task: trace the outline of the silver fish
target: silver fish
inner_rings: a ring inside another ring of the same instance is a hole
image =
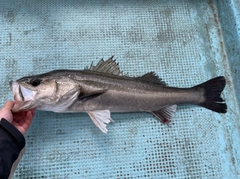
[[[94,123],[102,132],[107,133],[106,125],[112,121],[110,114],[112,112],[149,112],[155,115],[161,121],[165,123],[169,122],[176,109],[176,104],[188,103],[198,105],[219,113],[226,113],[227,106],[221,97],[221,93],[225,86],[226,82],[223,76],[217,77],[199,85],[189,88],[182,88],[170,87],[152,71],[139,77],[129,77],[122,74],[117,63],[112,57],[107,60],[100,60],[96,66],[92,65],[84,70],[57,70],[42,74],[33,76],[27,76],[10,83],[10,84],[16,103],[13,109],[14,112],[35,108],[41,110],[51,111],[63,113],[64,112],[87,112]]]

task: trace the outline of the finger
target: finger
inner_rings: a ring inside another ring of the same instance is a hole
[[[14,121],[18,122],[25,118],[27,114],[27,111],[22,111],[14,113],[13,112],[13,117]]]
[[[15,121],[21,123],[22,119],[24,121],[23,119],[25,119],[28,112],[30,112],[32,116],[32,118],[35,114],[35,109],[31,109],[27,111],[22,111],[13,113],[14,122]]]
[[[32,116],[35,116],[35,113],[36,109],[34,108],[35,109],[30,109],[30,110],[32,114]]]
[[[25,121],[22,125],[21,123],[21,127],[23,130],[25,134],[26,132],[29,128],[32,122],[33,116],[31,111],[28,111],[26,116]]]
[[[33,111],[28,111],[27,115],[26,116],[26,121],[25,123],[29,128],[32,122],[33,118],[33,116],[34,116],[32,112]]]
[[[6,110],[12,111],[11,110],[15,104],[15,101],[8,101],[4,104],[3,108]]]
[[[25,111],[25,117],[20,119],[21,120],[17,121],[15,119],[15,122],[14,120],[12,124],[23,134],[25,134],[29,128],[32,122],[33,117],[32,112],[33,111]]]

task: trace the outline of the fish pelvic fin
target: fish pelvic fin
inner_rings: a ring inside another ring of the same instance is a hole
[[[108,123],[113,122],[113,120],[111,118],[110,114],[111,114],[109,110],[100,110],[96,111],[88,111],[88,115],[89,115],[93,122],[102,132],[106,134],[108,131],[106,127]]]
[[[219,76],[219,77],[214,78],[192,88],[194,88],[198,90],[204,90],[204,98],[205,98],[204,102],[203,102],[197,105],[199,105],[216,112],[221,113],[226,113],[227,111],[227,106],[223,99],[222,100],[221,94],[226,84],[226,81],[224,77],[223,76]]]
[[[176,111],[177,107],[177,105],[170,105],[172,106],[167,106],[158,110],[159,111],[152,111],[151,113],[156,117],[163,123],[166,124],[170,123],[174,113]]]

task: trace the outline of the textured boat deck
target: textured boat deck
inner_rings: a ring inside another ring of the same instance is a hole
[[[55,69],[81,69],[90,65],[92,61],[96,64],[102,57],[106,59],[114,55],[123,72],[131,76],[137,76],[153,70],[170,85],[180,87],[189,87],[205,81],[211,78],[222,75],[226,77],[227,84],[223,94],[228,106],[228,114],[222,114],[214,113],[206,109],[190,105],[179,105],[172,123],[168,126],[161,123],[149,113],[138,113],[112,114],[114,122],[108,126],[109,134],[103,134],[93,123],[87,115],[82,113],[72,114],[59,114],[51,112],[38,111],[31,127],[26,136],[27,150],[15,173],[14,178],[18,179],[41,178],[63,179],[70,178],[163,178],[209,178],[213,179],[226,178],[240,178],[240,115],[239,111],[240,97],[240,53],[240,3],[236,0],[227,1],[228,3],[221,1],[120,1],[36,1],[0,1],[0,82],[1,106],[8,99],[13,99],[8,82],[27,75],[42,73]]]

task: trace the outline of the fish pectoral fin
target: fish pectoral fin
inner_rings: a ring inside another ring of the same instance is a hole
[[[88,115],[89,115],[93,122],[103,133],[107,133],[108,131],[106,127],[108,123],[113,122],[113,120],[111,118],[110,114],[111,114],[109,110],[100,110],[96,111],[88,111]]]
[[[159,111],[152,111],[151,113],[155,116],[163,123],[169,123],[172,121],[170,120],[173,116],[173,113],[176,111],[177,107],[177,105],[170,105],[172,106],[167,106],[158,110]]]
[[[105,90],[98,90],[100,91],[95,91],[95,92],[84,95],[79,95],[78,98],[78,102],[79,100],[82,104],[83,103],[89,100],[97,97],[101,95],[107,91]]]

